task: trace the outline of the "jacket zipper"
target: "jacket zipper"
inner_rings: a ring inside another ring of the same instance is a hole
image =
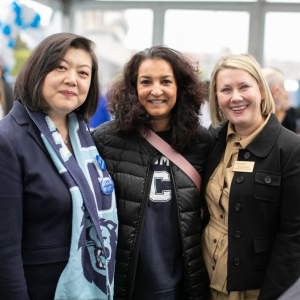
[[[173,164],[170,160],[170,167],[171,175],[173,183],[173,187],[175,192],[174,194],[175,194],[176,203],[178,216],[178,221],[180,234],[182,246],[183,261],[184,269],[184,273],[187,278],[189,289],[192,297],[194,298],[193,295],[192,286],[190,280],[190,278],[187,266],[186,257],[185,253],[184,244],[183,240],[181,227],[180,224],[181,224],[180,220],[180,216],[178,204],[177,194],[176,192],[175,181],[173,173]]]
[[[133,290],[135,282],[135,278],[137,265],[139,255],[139,251],[141,240],[145,218],[148,204],[151,185],[153,174],[153,166],[152,161],[153,157],[159,152],[155,152],[150,158],[149,163],[149,170],[148,177],[146,177],[146,184],[144,197],[142,201],[142,205],[140,213],[140,222],[136,239],[136,244],[134,248],[134,250],[132,254],[132,259],[133,261],[130,269],[128,273],[128,283],[129,281],[128,290],[128,295],[127,299],[132,299],[133,294]]]

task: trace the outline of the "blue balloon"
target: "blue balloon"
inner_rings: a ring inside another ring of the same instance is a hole
[[[16,16],[15,22],[18,26],[22,26],[22,20],[20,16],[21,16],[21,12],[22,10],[20,6],[17,6],[19,5],[15,2],[14,2],[10,5],[12,5],[14,12],[15,10]]]
[[[36,14],[35,18],[34,19],[34,20],[30,26],[33,28],[37,28],[39,25],[41,18],[39,14]]]
[[[12,5],[14,11],[16,12],[17,16],[20,16],[21,12],[21,7],[19,6],[18,5],[16,2],[14,2],[10,5]]]
[[[15,19],[15,23],[19,26],[22,26],[22,21],[20,17],[19,16]]]
[[[13,48],[14,48],[15,44],[15,41],[11,39],[8,44],[8,47]]]
[[[6,25],[3,30],[3,33],[6,35],[10,35],[11,31],[10,27],[7,25]]]

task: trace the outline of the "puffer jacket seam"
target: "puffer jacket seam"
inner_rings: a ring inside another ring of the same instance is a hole
[[[186,238],[184,239],[189,238],[193,236],[200,234],[198,231],[197,233],[195,233],[191,235],[190,235],[183,237]]]
[[[192,211],[185,211],[181,212],[181,214],[185,214],[196,213],[200,211],[201,209],[200,208]]]
[[[123,172],[122,173],[118,172],[117,172],[113,174],[118,174],[123,175],[124,174],[125,175],[132,176],[137,178],[144,179],[143,177],[134,175],[132,174],[127,173]]]
[[[128,252],[131,250],[120,248],[117,250],[123,252],[123,251]],[[127,264],[127,262],[122,262],[125,264]],[[117,272],[116,271],[116,273],[117,273]]]
[[[191,264],[193,262],[200,258],[199,257],[196,257],[196,258],[190,261]],[[192,248],[188,249],[191,250]],[[197,273],[196,271],[195,273]],[[198,246],[200,245],[201,246],[200,244]],[[194,248],[194,247],[193,247]]]
[[[107,148],[111,148],[115,150],[125,151],[123,150],[125,149],[121,148],[117,147],[118,146],[111,145],[109,146],[107,146]],[[135,154],[141,154],[140,152],[139,151],[131,150],[127,149],[126,151],[131,152],[133,152]],[[141,155],[149,155],[147,154],[143,154]]]
[[[202,268],[193,273],[193,275],[194,275],[201,272],[205,267],[204,265]],[[203,282],[207,279],[205,279],[199,282]]]
[[[194,246],[191,246],[193,247],[186,249],[189,251],[200,245],[201,245],[201,241],[200,240],[199,244],[198,244]],[[193,261],[193,260],[192,259],[192,261]]]
[[[131,162],[124,160],[122,160],[122,163],[126,163],[136,165],[140,167],[141,165],[137,163]],[[115,159],[111,158],[110,159],[106,159],[107,162],[112,162],[119,163],[121,162]],[[131,175],[133,174],[129,174],[127,175]]]

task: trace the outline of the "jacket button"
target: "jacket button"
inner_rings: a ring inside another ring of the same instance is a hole
[[[241,259],[237,258],[235,259],[234,260],[234,265],[238,266],[240,264],[240,260]]]
[[[235,237],[238,238],[242,237],[241,236],[241,232],[240,231],[236,231],[235,233]]]
[[[242,183],[244,179],[243,180],[243,176],[239,176],[241,177],[237,178],[237,182],[240,183]]]
[[[240,211],[241,209],[241,204],[237,203],[235,205],[235,209],[236,211]]]
[[[215,266],[212,266],[212,269],[215,270]]]
[[[218,241],[215,239],[212,241],[215,243]]]
[[[272,178],[270,176],[266,176],[264,179],[264,180],[266,184],[270,184],[272,182]]]
[[[249,159],[250,155],[249,151],[248,153],[247,151],[244,155],[245,160],[246,159]]]

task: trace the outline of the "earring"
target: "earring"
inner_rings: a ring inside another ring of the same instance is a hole
[[[225,119],[225,117],[223,113],[219,107],[218,106],[217,113],[217,119],[221,122],[223,122]]]
[[[266,104],[265,99],[262,99],[261,102],[261,111],[263,112],[266,108]]]

